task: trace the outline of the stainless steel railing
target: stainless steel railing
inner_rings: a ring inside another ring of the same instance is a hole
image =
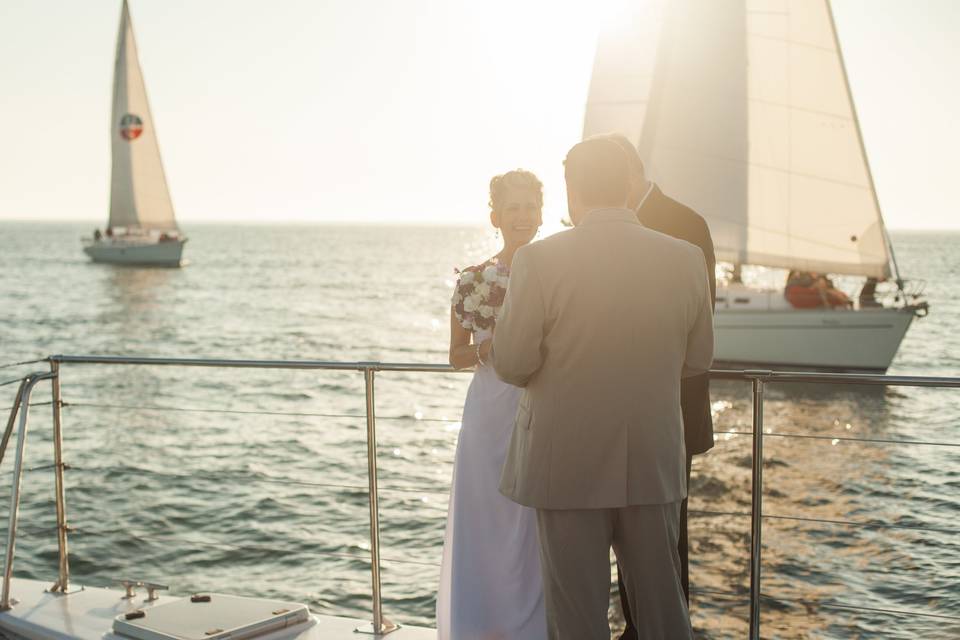
[[[55,378],[57,374],[55,370],[48,373],[43,372],[26,375],[20,384],[16,396],[0,446],[0,462],[4,456],[14,426],[19,416],[18,436],[15,456],[4,569],[0,599],[0,612],[11,609],[10,587],[15,551],[16,535],[20,502],[20,496],[31,393],[36,384],[43,380]],[[64,557],[67,551],[63,548]],[[61,512],[58,505],[58,514]]]
[[[59,557],[59,576],[51,591],[67,594],[69,583],[69,567],[63,474],[66,467],[62,455],[61,397],[59,375],[61,364],[100,364],[268,369],[357,371],[364,375],[366,409],[371,580],[372,598],[372,622],[356,631],[377,635],[385,635],[398,628],[383,615],[382,606],[379,506],[377,463],[375,377],[380,372],[455,373],[451,366],[410,363],[317,361],[313,360],[249,360],[71,355],[49,356],[50,371],[30,375],[23,379],[0,449],[1,461],[18,411],[20,420],[6,559],[0,608],[10,608],[9,587],[17,525],[16,513],[19,507],[19,492],[30,392],[35,384],[49,378],[53,384],[54,468],[56,476],[57,529]],[[777,372],[766,370],[713,370],[712,379],[750,382],[752,387],[752,454],[749,617],[750,639],[760,638],[762,534],[763,455],[763,428],[764,392],[767,385],[779,383],[809,383],[946,388],[960,388],[960,378],[814,373]]]

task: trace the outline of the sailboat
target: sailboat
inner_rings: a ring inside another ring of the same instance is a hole
[[[106,233],[96,232],[93,238],[84,239],[83,251],[96,262],[121,264],[175,267],[181,264],[183,247],[188,239],[181,234],[177,224],[161,159],[152,115],[150,111],[127,2],[123,1],[116,53],[111,124],[112,164],[110,212]]]
[[[881,213],[828,0],[660,0],[636,4],[631,15],[599,39],[584,120],[584,137],[611,132],[623,133],[638,147],[649,177],[668,195],[697,210],[708,221],[718,260],[732,265],[732,277],[717,286],[715,362],[720,365],[883,373],[889,367],[914,317],[926,315],[927,303],[906,290]],[[835,307],[795,308],[780,289],[745,286],[739,277],[745,265],[867,279],[861,301]],[[896,282],[891,301],[878,301],[870,294],[881,281]]]

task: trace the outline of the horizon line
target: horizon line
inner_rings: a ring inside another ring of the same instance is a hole
[[[210,219],[199,219],[185,224],[189,226],[194,224],[205,226],[348,226],[401,226],[458,227],[486,227],[489,223],[481,222],[434,221],[419,219],[405,220],[361,220],[339,219],[315,221],[294,218],[269,220],[256,220],[244,219],[227,221]],[[35,219],[23,218],[0,218],[0,224],[7,223],[52,225],[59,224],[91,224],[97,228],[104,226],[99,219],[68,219],[46,218]],[[888,231],[909,232],[960,232],[960,225],[953,227],[915,227],[887,226]],[[557,224],[562,224],[557,220]]]

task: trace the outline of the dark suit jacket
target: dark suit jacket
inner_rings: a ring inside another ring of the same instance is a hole
[[[703,251],[708,271],[712,300],[715,304],[716,295],[714,247],[708,226],[703,218],[693,210],[663,194],[655,184],[651,192],[638,210],[638,219],[648,228],[694,244]],[[682,379],[681,384],[681,406],[687,455],[695,455],[705,452],[714,446],[712,417],[709,393],[709,373]]]

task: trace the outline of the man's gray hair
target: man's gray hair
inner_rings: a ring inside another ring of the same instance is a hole
[[[626,153],[629,161],[631,172],[640,176],[645,176],[645,167],[638,151],[634,144],[624,134],[617,132],[609,132],[611,133],[599,134],[592,136],[587,139],[605,139],[610,140],[618,144]]]
[[[627,155],[620,145],[612,140],[601,138],[591,138],[574,145],[568,153],[564,162],[565,177],[569,193],[574,192],[583,205],[608,207],[623,206],[630,194],[632,183],[630,174],[631,168]]]

